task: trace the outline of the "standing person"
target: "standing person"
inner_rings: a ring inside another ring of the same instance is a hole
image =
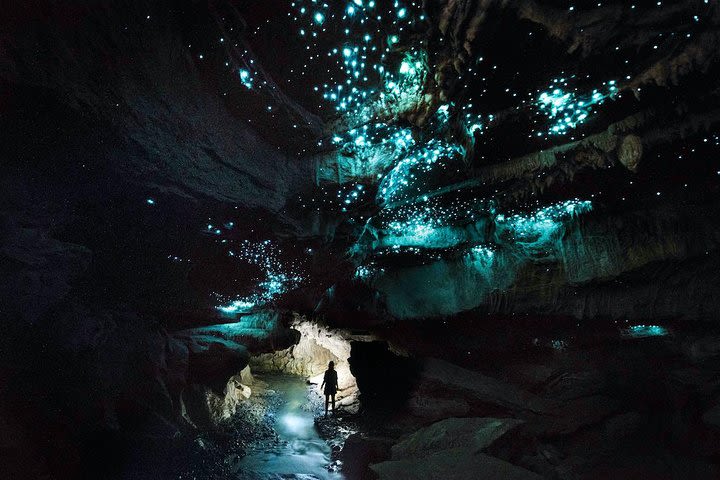
[[[332,411],[334,414],[335,408],[335,397],[338,385],[338,380],[337,373],[334,369],[334,362],[330,361],[327,369],[324,374],[324,378],[320,388],[324,387],[325,401],[325,416],[328,412],[328,407],[331,397],[332,405]]]

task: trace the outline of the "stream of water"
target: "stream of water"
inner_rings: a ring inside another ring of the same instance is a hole
[[[314,413],[308,397],[309,388],[301,377],[285,376],[271,376],[263,378],[269,388],[279,393],[285,401],[275,414],[275,429],[280,441],[273,448],[251,452],[239,462],[240,472],[239,478],[256,480],[283,479],[306,479],[339,480],[345,477],[339,473],[328,471],[327,467],[331,462],[329,445],[319,435],[314,423]]]

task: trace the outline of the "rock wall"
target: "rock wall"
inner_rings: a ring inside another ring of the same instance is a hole
[[[699,266],[717,261],[715,252],[720,242],[720,230],[714,220],[718,212],[714,204],[688,215],[683,207],[666,205],[661,208],[610,215],[591,215],[569,228],[538,257],[524,258],[507,251],[490,251],[484,256],[479,254],[428,262],[422,265],[390,269],[374,276],[370,282],[382,294],[390,314],[402,318],[442,316],[476,308],[492,313],[529,312],[577,316],[583,318],[604,315],[611,318],[681,317],[691,319],[709,319],[720,313],[717,299],[702,286],[714,283],[712,269]],[[670,285],[679,285],[686,281],[693,285],[682,294],[694,298],[691,303],[683,303]],[[650,282],[646,284],[637,281],[644,276]],[[615,304],[608,298],[617,294]]]

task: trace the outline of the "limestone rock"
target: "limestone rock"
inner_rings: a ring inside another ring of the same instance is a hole
[[[249,365],[244,368],[241,371],[239,375],[240,379],[241,384],[252,386],[255,381],[254,377],[253,376]]]
[[[249,354],[246,348],[238,343],[211,336],[194,335],[196,336],[183,337],[189,347],[190,369],[189,375],[191,382],[201,384],[210,385],[217,394],[223,394],[228,378],[240,371],[247,366],[249,359]]]
[[[542,477],[530,471],[491,456],[481,453],[477,453],[471,448],[455,448],[439,451],[421,458],[388,461],[370,466],[371,470],[376,473],[381,480],[415,480],[419,479],[432,480],[540,480]]]
[[[628,412],[613,416],[606,421],[603,427],[603,437],[607,444],[617,445],[635,434],[639,429],[643,421],[643,416],[637,412]]]
[[[716,428],[720,428],[720,403],[717,404],[705,412],[702,416],[703,422],[707,424]]]
[[[519,420],[508,418],[448,418],[421,429],[417,431],[399,443],[392,447],[392,459],[397,460],[409,458],[418,458],[443,449],[464,447],[473,449],[477,451],[487,448],[503,435],[523,422]]]
[[[512,385],[482,374],[462,368],[445,361],[437,359],[427,359],[421,374],[421,386],[428,388],[441,389],[445,390],[450,389],[460,391],[463,395],[478,401],[496,405],[511,410],[526,410],[538,412],[546,411],[555,404]]]
[[[585,426],[596,424],[613,414],[618,408],[618,400],[601,395],[591,396],[572,400],[557,406],[552,410],[530,422],[528,426],[530,430],[539,435],[548,436],[565,435],[570,434]]]
[[[340,457],[343,463],[343,471],[351,473],[362,472],[370,463],[377,463],[390,458],[390,452],[391,442],[387,439],[376,437],[366,437],[359,433],[353,433],[345,441]]]
[[[631,134],[625,137],[622,141],[618,150],[618,157],[621,163],[629,170],[635,172],[639,165],[643,150],[642,140],[636,135]]]
[[[470,407],[467,401],[463,399],[449,398],[435,398],[422,393],[412,396],[408,401],[407,406],[410,412],[416,416],[433,420],[438,420],[455,416],[462,416],[468,414]]]

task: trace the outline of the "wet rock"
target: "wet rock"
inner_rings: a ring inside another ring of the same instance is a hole
[[[616,399],[600,395],[590,397],[585,397],[572,400],[557,406],[543,415],[534,417],[528,416],[528,429],[536,435],[549,437],[570,434],[585,426],[596,424],[609,416],[617,410],[619,403]]]
[[[439,359],[427,359],[420,374],[420,387],[428,390],[443,391],[447,392],[449,390],[458,392],[461,398],[471,399],[506,409],[510,411],[521,411],[525,410],[537,412],[547,411],[555,404],[515,386],[473,371],[468,370]]]
[[[452,398],[439,398],[421,393],[412,396],[408,401],[407,406],[409,412],[416,416],[431,420],[437,420],[457,416],[463,416],[468,414],[470,410],[470,405],[464,399]]]
[[[331,447],[333,454],[333,458],[338,458],[338,454],[343,450],[347,438],[360,430],[359,424],[355,421],[356,417],[330,414],[332,415],[320,415],[315,417],[314,424],[319,434]]]
[[[418,479],[433,480],[475,480],[479,479],[490,480],[541,480],[541,476],[523,468],[482,453],[478,453],[472,448],[454,448],[436,452],[421,458],[416,458],[388,461],[370,466],[371,470],[376,473],[381,480],[414,480]]]
[[[252,394],[252,389],[246,385],[242,384],[240,380],[240,376],[237,375],[230,378],[226,386],[224,398],[217,395],[210,395],[208,398],[209,407],[211,411],[213,419],[216,423],[231,418],[236,412],[240,404],[248,400]]]
[[[683,352],[689,359],[695,363],[717,359],[720,355],[720,336],[712,335],[714,336],[699,337],[689,338],[682,343],[681,347]]]
[[[189,349],[190,381],[194,383],[209,385],[217,394],[223,394],[228,378],[240,371],[247,366],[250,357],[248,351],[244,346],[232,341],[210,336],[195,335],[180,338],[185,341]]]
[[[618,149],[618,159],[627,169],[634,172],[637,171],[643,152],[642,139],[636,135],[632,134],[624,137]]]
[[[644,419],[643,415],[637,412],[629,412],[620,414],[607,419],[603,427],[603,439],[607,445],[617,447],[618,445],[637,433]]]
[[[539,452],[533,455],[523,455],[518,462],[518,464],[534,472],[537,472],[545,478],[566,478],[566,477],[558,474],[558,469],[554,460],[550,460],[542,453]]]
[[[510,418],[448,418],[421,429],[415,432],[405,439],[392,447],[392,459],[396,460],[415,457],[417,458],[442,449],[466,447],[477,451],[485,449],[491,445],[498,439],[514,428],[523,423],[522,421]]]
[[[503,369],[508,381],[512,383],[516,383],[528,387],[537,387],[547,382],[551,377],[555,375],[558,368],[550,365],[534,364],[515,364],[507,366]]]
[[[381,462],[390,458],[391,454],[391,450],[392,440],[386,438],[366,436],[359,433],[353,433],[346,440],[339,457],[343,465],[343,471],[349,474],[360,474],[366,471],[367,467],[371,464]]]
[[[213,416],[209,404],[213,395],[209,388],[196,384],[192,384],[183,392],[181,397],[183,417],[195,428],[208,429],[213,426]]]
[[[720,428],[720,402],[714,406],[703,413],[702,417],[702,421],[706,424],[715,428]]]
[[[605,375],[602,371],[596,370],[589,370],[585,371],[572,371],[556,372],[555,376],[546,383],[541,392],[547,397],[563,401],[594,395],[602,391],[606,386]]]
[[[614,456],[627,450],[635,448],[635,442],[642,441],[642,436],[638,436],[644,421],[646,422],[646,417],[637,412],[628,412],[612,416],[600,423],[583,428],[563,439],[562,444],[562,453],[579,465],[600,461],[604,457]],[[557,465],[564,455],[554,455],[558,460],[552,464]]]
[[[241,383],[245,385],[252,386],[255,381],[251,371],[250,366],[246,366],[246,367],[242,369],[239,375],[239,379]]]

